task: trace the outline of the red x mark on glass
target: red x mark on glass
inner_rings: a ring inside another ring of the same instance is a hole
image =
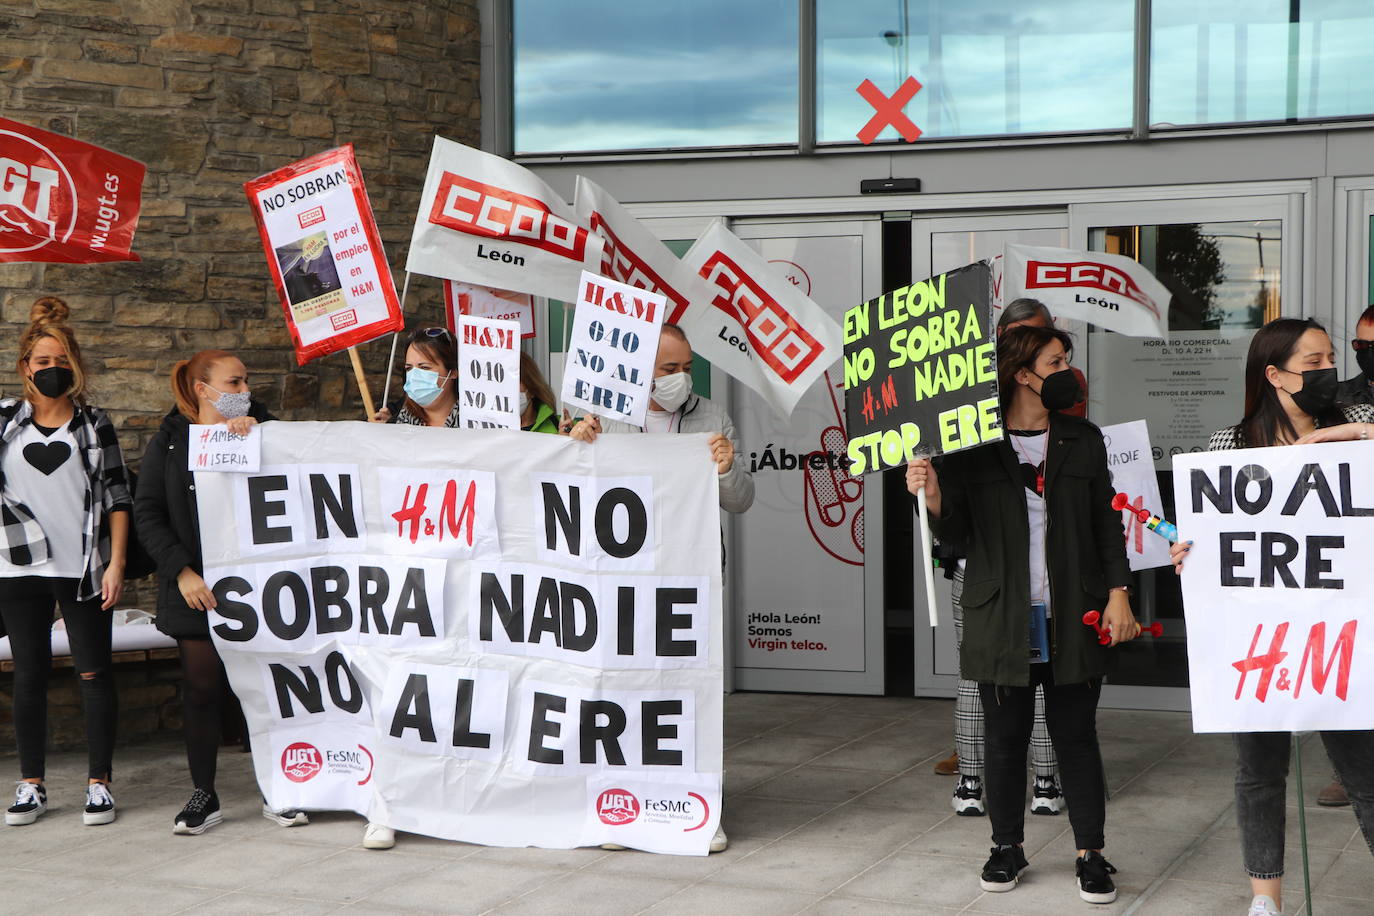
[[[915,142],[923,133],[901,110],[923,86],[915,78],[909,76],[889,99],[867,78],[855,89],[877,112],[857,134],[858,139],[865,145],[871,144],[888,124],[892,125],[907,142]]]

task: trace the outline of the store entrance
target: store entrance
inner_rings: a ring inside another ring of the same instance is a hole
[[[1171,456],[1204,449],[1211,432],[1241,419],[1244,357],[1252,331],[1296,301],[1301,251],[1284,227],[1295,225],[1301,206],[1296,194],[1214,200],[1147,201],[1076,205],[1049,212],[916,218],[912,223],[911,275],[918,278],[1000,254],[1007,242],[1108,251],[1138,259],[1172,291],[1168,341],[1126,337],[1074,322],[1059,322],[1076,340],[1073,362],[1088,375],[1088,418],[1101,426],[1142,419],[1148,424],[1162,501],[1154,510],[1168,518],[1174,515]],[[1161,621],[1165,636],[1122,646],[1117,669],[1103,693],[1104,705],[1129,708],[1188,709],[1186,630],[1178,581],[1169,567],[1135,572],[1133,607],[1143,622]],[[890,613],[888,641],[910,637],[914,650],[914,682],[916,695],[953,696],[958,672],[947,580],[936,579],[942,625],[932,631],[916,613],[918,624],[903,633]],[[922,563],[912,563],[912,591],[920,597]],[[903,494],[897,493],[887,515],[892,518]]]

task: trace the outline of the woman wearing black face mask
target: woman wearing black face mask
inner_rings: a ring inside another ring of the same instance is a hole
[[[109,787],[118,702],[111,672],[111,609],[121,596],[131,502],[124,465],[115,430],[105,413],[85,403],[87,375],[73,331],[65,325],[70,311],[62,300],[47,296],[33,305],[30,325],[19,342],[18,374],[24,385],[24,398],[0,401],[0,506],[3,510],[0,545],[0,613],[10,637],[14,660],[14,721],[22,778],[5,820],[8,825],[30,825],[47,810],[44,781],[48,673],[51,668],[51,634],[54,605],[61,609],[82,695],[89,760],[83,822],[90,826],[114,821],[115,807]]]
[[[1081,618],[1088,610],[1103,610],[1113,646],[1140,634],[1128,600],[1129,570],[1119,512],[1110,507],[1113,494],[1102,433],[1090,422],[1058,412],[1080,401],[1081,390],[1067,362],[1072,341],[1062,331],[1028,326],[1006,330],[997,341],[997,369],[1006,437],[1001,441],[944,457],[935,470],[925,459],[909,462],[906,485],[913,496],[924,486],[934,533],[964,551],[963,638],[960,653],[961,677],[978,682],[985,719],[985,786],[994,846],[980,878],[984,891],[1012,891],[1027,863],[1023,848],[1027,760],[1036,685],[1043,685],[1047,720],[1078,851],[1075,867],[1080,898],[1106,904],[1117,898],[1112,867],[1104,858],[1105,791],[1094,716],[1110,652]]]
[[[1322,325],[1310,319],[1281,318],[1270,322],[1256,332],[1249,347],[1245,373],[1245,413],[1240,423],[1217,431],[1209,441],[1209,451],[1368,439],[1374,436],[1374,407],[1364,404],[1336,407],[1336,372],[1331,340]],[[1249,913],[1259,916],[1274,916],[1280,912],[1284,865],[1285,797],[1291,734],[1285,733],[1240,733],[1233,735],[1237,759],[1235,782],[1237,820],[1241,835],[1243,864],[1250,878],[1254,898]],[[1339,780],[1349,795],[1367,843],[1374,852],[1374,731],[1322,731],[1322,738]],[[1192,542],[1183,540],[1170,549],[1179,570]]]

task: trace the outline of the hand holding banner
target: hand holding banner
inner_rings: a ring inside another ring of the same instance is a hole
[[[244,184],[258,226],[273,282],[278,292],[299,364],[363,343],[404,326],[391,273],[351,144],[309,157]]]
[[[97,146],[0,117],[0,262],[37,262],[86,263],[140,260],[131,250],[141,204],[141,190],[146,170],[143,164]]]
[[[602,240],[577,223],[572,211],[549,186],[526,169],[497,156],[436,136],[409,249],[407,271],[569,301],[574,296],[581,271],[596,271],[601,262]]]
[[[642,427],[648,406],[660,332],[666,310],[666,297],[584,272],[581,280],[560,399],[567,406],[579,407],[603,417]]]
[[[1008,244],[1005,249],[1003,302],[1009,302],[1022,296],[1041,300],[1056,318],[1081,320],[1124,335],[1142,337],[1167,337],[1168,309],[1172,293],[1147,270],[1132,258],[1106,253]]]
[[[1374,728],[1374,656],[1368,634],[1374,626],[1374,609],[1369,600],[1369,544],[1374,542],[1374,443],[1342,442],[1177,455],[1173,460],[1178,531],[1194,543],[1181,572],[1188,632],[1189,678],[1195,732],[1350,730]]]
[[[458,353],[460,416],[463,428],[520,428],[520,416],[518,408],[520,339],[518,323],[461,314],[458,320]]]

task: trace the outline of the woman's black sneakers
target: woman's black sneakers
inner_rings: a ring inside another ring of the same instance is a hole
[[[187,804],[177,816],[174,823],[173,833],[180,835],[199,835],[223,821],[217,796],[214,792],[196,788]]]
[[[1097,851],[1089,850],[1085,855],[1077,859],[1075,866],[1080,897],[1087,902],[1098,904],[1108,904],[1117,900],[1117,890],[1110,876],[1118,871]]]
[[[1022,846],[1007,844],[990,848],[991,854],[981,873],[980,885],[983,890],[989,892],[1006,892],[1015,888],[1019,880],[1019,875],[1029,867]]]

